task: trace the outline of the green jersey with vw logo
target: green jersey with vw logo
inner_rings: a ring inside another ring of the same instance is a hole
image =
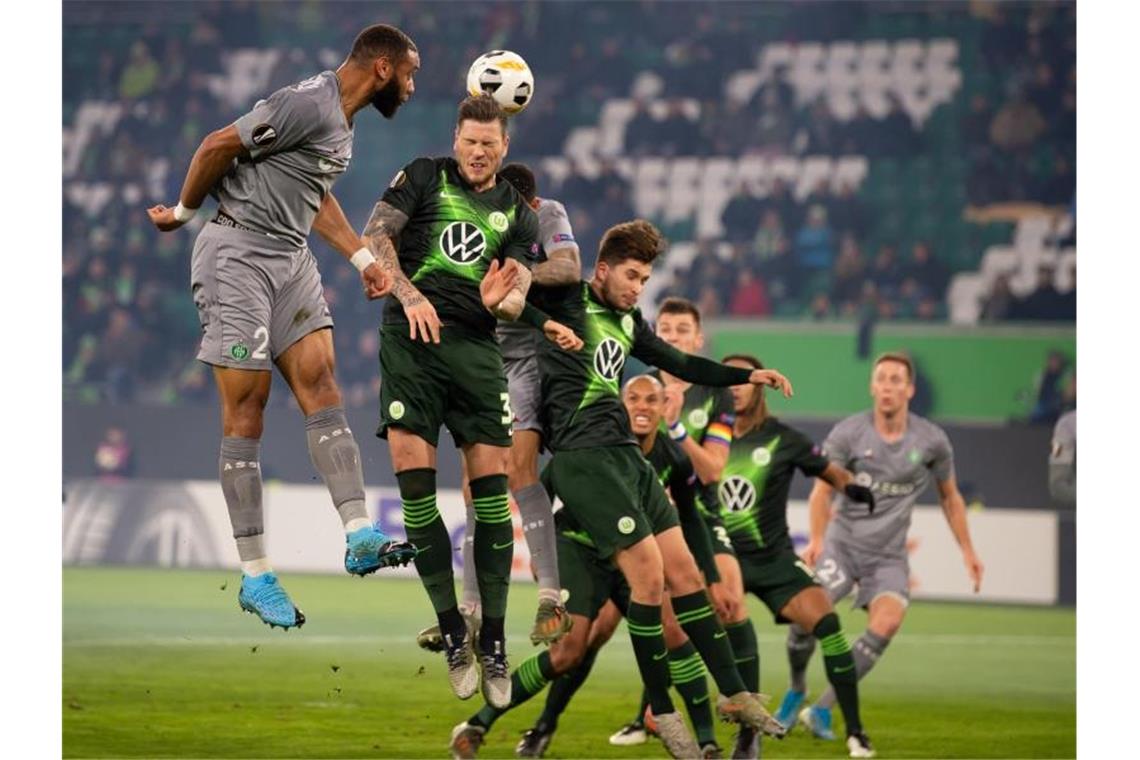
[[[690,382],[714,386],[726,386],[747,383],[750,370],[728,366],[679,351],[657,337],[636,307],[626,312],[615,309],[600,301],[587,281],[573,285],[545,288],[536,305],[551,317],[574,330],[584,341],[584,348],[577,352],[563,351],[550,341],[540,342],[539,354],[545,422],[549,433],[544,437],[552,451],[635,444],[627,412],[620,398],[621,377],[626,358],[631,354],[644,362]]]
[[[797,468],[810,477],[818,477],[827,468],[828,460],[807,436],[769,416],[759,427],[733,440],[728,461],[718,487],[721,518],[739,555],[767,556],[791,548],[787,520],[787,501],[791,482]]]
[[[408,164],[394,177],[382,200],[409,217],[396,243],[401,270],[434,306],[444,326],[460,326],[479,335],[493,336],[496,319],[480,302],[479,284],[493,259],[514,258],[529,269],[537,253],[538,220],[534,212],[509,182],[499,181],[488,191],[475,192],[460,173],[457,162],[452,157],[418,158]],[[402,305],[395,299],[388,299],[384,316],[385,325],[408,325]]]

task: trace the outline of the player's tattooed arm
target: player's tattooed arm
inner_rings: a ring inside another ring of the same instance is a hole
[[[581,278],[581,266],[579,250],[576,246],[570,246],[557,249],[547,254],[547,260],[535,265],[533,269],[533,282],[543,286],[557,286],[577,283]]]
[[[406,307],[413,306],[427,300],[410,281],[400,267],[397,252],[392,241],[400,234],[408,220],[407,215],[383,201],[376,204],[363,232],[363,239],[386,274],[393,278],[392,295]]]
[[[382,269],[393,283],[391,293],[402,305],[409,324],[410,338],[414,340],[418,337],[425,342],[439,343],[441,323],[433,305],[410,281],[401,269],[393,241],[401,232],[408,220],[408,215],[382,200],[376,204],[366,225],[362,238],[377,260]]]

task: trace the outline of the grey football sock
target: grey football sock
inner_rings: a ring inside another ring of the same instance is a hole
[[[264,545],[264,534],[258,534],[258,535],[239,537],[235,539],[239,557],[242,562],[250,562],[267,557]]]
[[[332,406],[318,411],[306,417],[305,423],[306,435],[312,463],[325,482],[333,502],[345,526],[355,520],[369,521],[365,500],[363,477],[359,449],[350,429],[343,406]]]
[[[852,652],[856,667],[857,678],[862,679],[875,665],[889,644],[891,639],[880,636],[867,629],[860,638],[853,643]],[[836,695],[833,688],[829,687],[816,703],[822,707],[829,708],[833,706],[836,700]]]
[[[555,529],[550,498],[541,483],[536,483],[519,490],[513,494],[519,508],[523,532],[535,566],[540,593],[544,589],[560,592],[561,587],[558,572]]]
[[[241,437],[223,437],[221,446],[219,462],[219,476],[235,539],[243,539],[262,536],[264,532],[262,501],[262,487],[259,458],[260,440]],[[238,541],[239,555],[243,561],[257,559],[264,556],[263,544],[247,541]],[[249,554],[259,548],[261,552],[256,557]]]
[[[790,671],[790,690],[806,693],[806,670],[816,645],[814,636],[798,625],[792,624],[789,628],[786,644]]]
[[[466,525],[462,548],[463,559],[462,600],[463,607],[470,611],[479,608],[480,598],[474,556],[475,513],[473,504],[465,499],[466,519]]]

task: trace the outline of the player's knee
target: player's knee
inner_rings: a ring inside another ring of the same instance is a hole
[[[223,406],[223,431],[225,436],[237,436],[249,438],[261,438],[263,423],[263,411],[268,399],[268,395],[255,391],[251,391],[226,401]]]
[[[508,462],[507,470],[509,490],[516,492],[538,483],[537,460],[520,461],[520,459],[512,455]]]

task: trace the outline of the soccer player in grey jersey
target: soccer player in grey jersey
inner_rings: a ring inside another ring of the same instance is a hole
[[[354,115],[371,104],[387,119],[412,95],[420,58],[415,44],[402,31],[384,24],[364,28],[341,66],[275,92],[235,122],[206,136],[193,156],[176,207],[156,206],[147,210],[153,224],[163,232],[179,228],[193,217],[208,193],[219,201],[217,216],[198,233],[191,264],[191,288],[204,333],[197,359],[212,365],[221,400],[223,432],[219,471],[243,572],[238,604],[272,626],[295,627],[305,619],[278,582],[266,556],[259,456],[263,409],[270,393],[272,365],[277,365],[305,415],[306,436],[313,464],[326,483],[346,533],[345,569],[358,576],[413,559],[416,550],[409,543],[393,540],[371,524],[366,507],[359,450],[348,424],[334,373],[332,324],[315,259],[305,243],[311,228],[360,270],[366,296],[380,298],[392,288],[392,281],[349,224],[330,188],[351,160]]]
[[[817,478],[809,499],[811,540],[802,555],[836,603],[858,585],[855,606],[868,610],[868,628],[853,646],[857,674],[861,679],[874,666],[902,624],[909,599],[909,568],[905,543],[915,502],[933,479],[944,514],[962,553],[965,567],[975,592],[980,590],[985,567],[973,548],[968,528],[965,504],[957,486],[951,444],[943,429],[907,410],[915,391],[913,365],[904,353],[886,353],[875,359],[870,386],[874,409],[847,418],[834,427],[823,445],[826,457],[856,474],[856,483],[870,487],[875,497],[874,510],[841,496],[832,517],[832,486]],[[792,684],[784,702],[802,702],[806,689],[804,674],[815,644],[808,632],[792,626],[787,642]],[[833,738],[830,728],[830,709],[835,700],[834,690],[828,689],[815,705],[802,709],[799,720],[819,738]]]
[[[1076,409],[1061,416],[1055,426],[1053,434],[1049,463],[1049,490],[1052,497],[1059,503],[1072,507],[1076,505],[1076,430],[1077,426]]]

